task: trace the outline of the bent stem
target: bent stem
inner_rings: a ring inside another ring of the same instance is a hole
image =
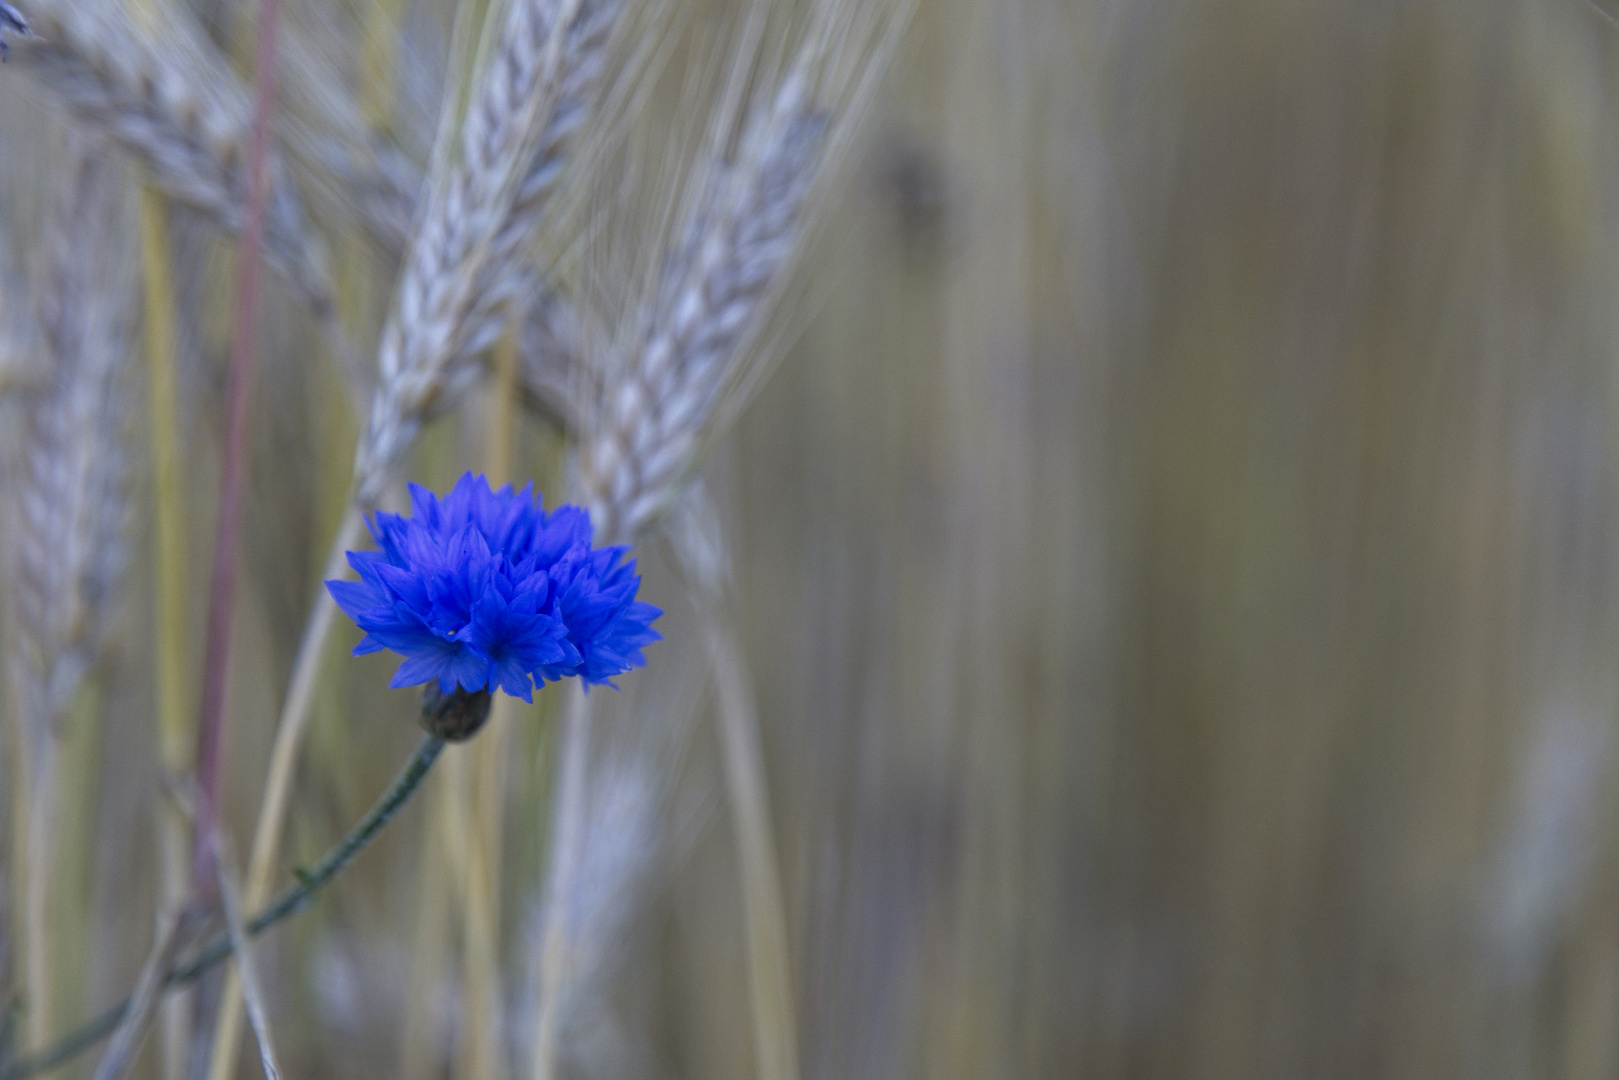
[[[716,600],[710,598],[703,613],[704,635],[716,679],[726,787],[732,813],[743,894],[750,991],[760,1080],[799,1080],[796,1025],[791,985],[786,919],[775,849],[758,717],[751,687],[735,638]]]
[[[369,812],[311,869],[299,873],[299,883],[289,888],[245,924],[245,931],[250,938],[306,908],[319,890],[335,876],[385,827],[421,784],[446,744],[436,735],[428,734],[423,738],[412,758]],[[22,1080],[63,1064],[116,1029],[131,1004],[128,998],[45,1049],[17,1061],[0,1073],[0,1080]],[[192,958],[169,969],[164,979],[165,988],[192,981],[233,952],[229,933],[219,935],[204,944]]]
[[[581,688],[573,688],[566,708],[559,749],[559,764],[550,845],[550,869],[541,942],[540,979],[529,1080],[554,1080],[562,992],[569,969],[572,940],[570,906],[577,878],[586,821],[589,719],[590,702]]]

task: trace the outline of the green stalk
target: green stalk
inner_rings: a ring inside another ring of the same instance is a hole
[[[370,811],[311,870],[299,874],[299,883],[285,890],[246,924],[247,935],[254,936],[307,907],[316,893],[366,846],[412,796],[442,751],[445,741],[435,734],[426,734],[409,762]],[[0,1080],[21,1080],[59,1066],[113,1032],[131,1004],[126,999],[47,1048],[16,1061],[0,1073]],[[219,934],[203,945],[192,958],[170,969],[164,979],[164,987],[190,982],[232,953],[230,935]]]
[[[185,511],[179,463],[174,294],[167,242],[168,210],[165,196],[149,183],[141,188],[140,215],[143,267],[148,413],[154,526],[155,617],[153,626],[159,759],[166,776],[179,777],[185,772],[194,740],[187,698],[186,658],[186,609],[188,582],[186,574]],[[166,800],[157,808],[160,860],[160,910],[177,909],[185,900],[189,887],[190,823],[178,806]],[[164,1077],[177,1080],[184,1077],[184,1052],[189,1044],[189,1017],[182,1001],[174,999],[163,1016]],[[141,7],[150,24],[156,17]]]

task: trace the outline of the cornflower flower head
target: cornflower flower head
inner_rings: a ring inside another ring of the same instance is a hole
[[[640,581],[633,561],[621,562],[626,547],[591,547],[592,528],[587,511],[568,504],[546,514],[528,485],[515,493],[509,485],[493,492],[484,476],[467,473],[444,498],[411,484],[411,516],[378,512],[368,524],[379,550],[347,553],[360,581],[327,581],[333,600],[367,633],[354,650],[355,656],[388,649],[406,657],[389,685],[396,688],[436,681],[439,694],[501,690],[531,702],[532,685],[578,675],[587,685],[610,684],[612,677],[644,664],[641,647],[661,637],[650,625],[663,612],[635,599]]]
[[[29,24],[20,11],[4,0],[0,0],[0,61],[4,61],[7,54],[7,49],[5,37],[7,30],[25,37],[30,35]]]

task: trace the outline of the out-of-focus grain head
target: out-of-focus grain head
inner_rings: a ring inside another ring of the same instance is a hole
[[[19,0],[18,8],[31,22],[33,34],[16,49],[18,62],[52,90],[78,118],[145,164],[169,196],[202,210],[230,232],[239,232],[245,220],[250,103],[246,88],[183,10],[167,11],[154,27],[138,26],[121,5],[68,3],[64,0]],[[286,275],[319,316],[330,312],[332,293],[323,247],[303,222],[300,201],[277,156],[271,162],[272,187],[266,225],[266,258]]]
[[[579,478],[603,535],[630,539],[644,530],[666,509],[707,448],[741,408],[780,354],[786,335],[778,305],[833,179],[838,175],[909,12],[909,4],[828,0],[812,5],[803,21],[773,15],[764,4],[747,7],[739,16],[718,74],[687,86],[701,129],[672,129],[696,148],[665,145],[670,164],[626,185],[605,213],[615,217],[600,244],[607,255],[597,273],[600,323],[616,327],[592,352],[601,389],[583,420]],[[606,310],[633,312],[632,316],[608,321]]]
[[[84,670],[96,659],[114,613],[129,552],[130,464],[124,441],[128,433],[130,389],[127,380],[131,334],[132,266],[125,238],[129,236],[127,193],[118,170],[107,161],[105,147],[88,138],[76,138],[48,237],[49,245],[35,291],[39,335],[52,364],[50,378],[36,393],[14,488],[17,508],[11,556],[16,636],[23,658],[41,681],[51,716],[63,709]]]
[[[537,283],[530,271],[528,251],[583,123],[597,101],[605,71],[605,56],[622,3],[618,0],[514,0],[502,11],[491,9],[500,29],[487,48],[460,131],[460,158],[446,156],[428,182],[427,204],[409,250],[379,352],[379,382],[355,462],[361,500],[373,504],[384,489],[387,472],[427,419],[453,406],[482,372],[478,360],[506,328],[514,301],[530,301]]]

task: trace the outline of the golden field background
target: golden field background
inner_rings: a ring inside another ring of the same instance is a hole
[[[1619,1072],[1619,572],[1619,24],[1586,0],[1409,0],[1309,5],[1271,0],[921,0],[788,301],[791,347],[702,471],[735,569],[728,608],[757,703],[781,875],[800,1074],[809,1080],[913,1078],[1606,1077]],[[487,730],[495,771],[454,748],[420,800],[306,915],[265,937],[256,954],[288,1077],[525,1077],[558,691]],[[563,1076],[753,1078],[757,1066],[739,879],[710,671],[686,586],[655,539],[638,548],[664,636],[597,720],[599,876],[582,884],[581,991],[566,1010]],[[152,495],[138,319],[131,336],[129,573],[106,649],[60,726],[48,948],[53,1032],[127,992],[145,956],[160,902],[158,820],[169,804],[156,736]],[[227,822],[245,851],[298,638],[344,505],[357,420],[296,298],[270,273],[255,392],[228,734]],[[327,653],[282,861],[312,860],[370,804],[415,743],[414,695],[384,688],[392,663],[346,656],[358,633],[344,625]],[[191,656],[201,657],[234,248],[195,213],[170,216]],[[412,155],[426,156],[451,4],[287,0],[286,33],[326,42],[372,122]],[[0,71],[0,230],[22,275],[36,274],[69,120],[21,64]],[[406,473],[438,488],[488,461],[488,387],[425,432]],[[328,229],[343,320],[370,342],[387,306],[394,268],[337,222]],[[542,416],[519,422],[511,471],[562,497],[567,442]],[[192,0],[195,17],[240,64],[250,65],[253,4]],[[1,389],[6,452],[18,455],[32,391],[20,365]],[[139,264],[134,166],[124,232],[108,232],[106,257]],[[20,929],[11,897],[5,969],[14,992]],[[137,1075],[165,1075],[154,1037]],[[248,1037],[234,1075],[259,1075]]]

